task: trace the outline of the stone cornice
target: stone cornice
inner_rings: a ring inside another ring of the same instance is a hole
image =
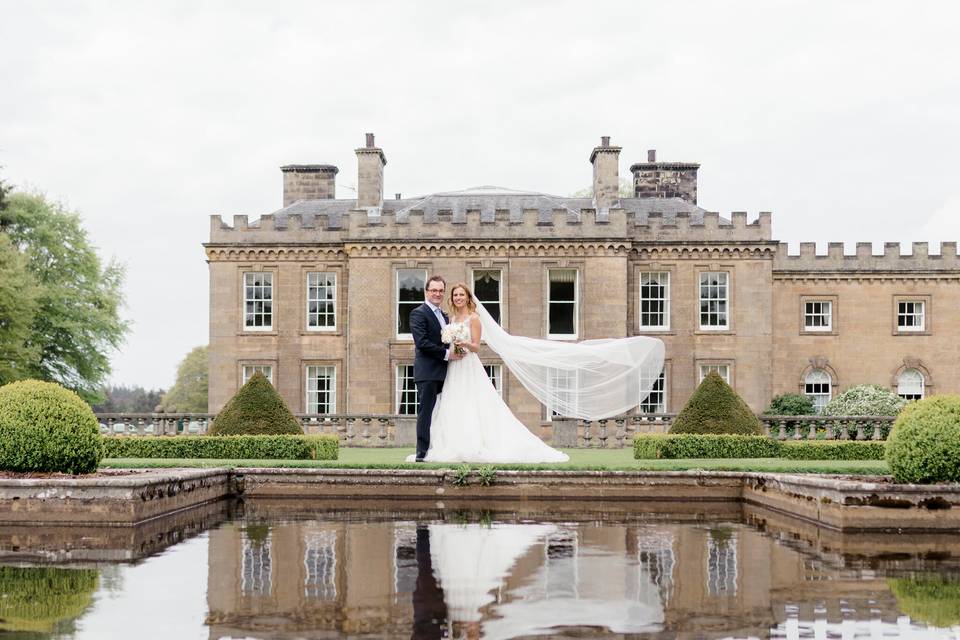
[[[208,261],[285,261],[301,261],[305,262],[329,260],[345,260],[346,254],[342,246],[275,246],[205,245],[206,253]]]
[[[863,282],[902,281],[923,281],[960,282],[960,270],[951,272],[922,270],[885,271],[878,272],[860,271],[792,271],[774,270],[772,275],[775,282],[839,282],[843,281],[857,283]]]
[[[776,254],[776,246],[767,243],[719,244],[708,244],[685,243],[679,244],[633,245],[630,255],[631,259],[691,259],[696,260],[709,259],[754,259],[773,260]]]

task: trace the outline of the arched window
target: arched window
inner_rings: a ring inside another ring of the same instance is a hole
[[[816,412],[821,413],[826,404],[831,400],[832,394],[832,380],[830,374],[826,371],[822,369],[812,369],[806,375],[804,381],[804,393],[810,397],[813,402]]]
[[[906,400],[921,400],[924,396],[924,378],[922,373],[916,369],[904,369],[898,377],[897,384],[897,392],[900,397]]]

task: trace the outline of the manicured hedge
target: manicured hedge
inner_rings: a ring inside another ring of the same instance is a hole
[[[101,456],[101,445],[98,422],[89,405],[75,393],[57,384],[36,380],[21,380],[0,387],[0,469],[21,472],[58,472],[75,474],[96,472]]]
[[[210,435],[222,436],[243,435],[260,435],[303,434],[303,428],[273,386],[263,374],[257,372],[237,392],[218,414],[210,426]]]
[[[800,441],[785,441],[781,443],[781,451],[779,457],[797,460],[883,460],[885,455],[885,443],[874,441],[842,441],[802,440]]]
[[[766,436],[726,434],[717,435],[707,434],[647,434],[636,436],[634,442],[634,459],[677,459],[700,458],[778,458],[779,443]]]
[[[107,436],[103,438],[105,458],[202,458],[227,459],[300,459],[336,460],[338,456],[338,438],[328,435],[301,435],[241,436],[183,436],[161,437],[121,437]]]
[[[645,434],[636,436],[634,442],[634,459],[738,458],[783,458],[797,460],[883,460],[885,452],[884,442],[826,441],[790,441],[780,442],[765,436],[692,434]]]
[[[669,434],[722,434],[759,435],[763,434],[763,428],[758,418],[740,396],[715,372],[711,372],[703,380],[670,426]]]
[[[902,483],[960,482],[960,395],[944,394],[933,396],[908,404],[895,421],[888,440],[886,458],[896,481]]]

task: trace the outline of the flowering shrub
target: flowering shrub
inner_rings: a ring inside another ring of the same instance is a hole
[[[878,385],[857,385],[847,390],[829,402],[824,408],[823,415],[844,416],[889,416],[898,415],[907,402],[890,391]]]

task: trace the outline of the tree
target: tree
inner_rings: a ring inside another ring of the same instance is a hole
[[[112,261],[104,267],[81,225],[79,216],[57,203],[50,202],[41,194],[16,192],[4,199],[4,207],[0,212],[0,229],[25,260],[27,269],[37,286],[36,308],[26,345],[33,354],[21,376],[56,382],[75,391],[88,402],[101,400],[99,389],[110,370],[108,352],[119,347],[129,327],[119,314],[122,297],[123,269]]]
[[[217,416],[209,428],[210,435],[264,435],[303,434],[303,428],[272,385],[262,373],[257,372],[236,393]]]
[[[161,404],[167,412],[173,409],[179,412],[198,413],[205,413],[208,408],[208,363],[207,346],[199,346],[190,351],[179,364],[175,384],[162,398]]]
[[[804,394],[781,394],[772,399],[770,405],[763,413],[767,415],[787,416],[788,415],[812,415],[816,413],[811,397]]]
[[[0,386],[13,381],[29,377],[32,363],[37,360],[38,350],[31,340],[31,330],[36,316],[38,291],[36,283],[27,268],[26,261],[5,233],[0,232]],[[0,196],[2,196],[2,185],[0,185]]]
[[[619,179],[618,196],[621,198],[630,198],[635,197],[635,193],[633,184],[631,180],[624,178]],[[594,194],[592,186],[590,187],[586,187],[573,193],[570,197],[579,198],[592,198]]]
[[[760,435],[764,432],[761,423],[745,402],[724,380],[717,372],[711,372],[703,380],[670,426],[669,433],[726,434]]]
[[[149,413],[155,411],[156,407],[161,404],[164,393],[163,389],[147,390],[140,386],[108,386],[103,388],[102,392],[105,397],[104,402],[92,405],[93,411],[100,413]]]

